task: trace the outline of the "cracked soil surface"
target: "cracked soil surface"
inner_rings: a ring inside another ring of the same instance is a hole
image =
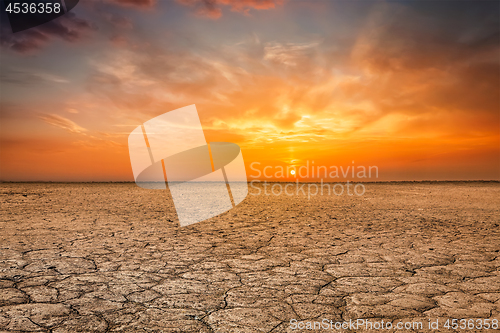
[[[233,210],[203,222],[180,228],[168,191],[142,189],[131,183],[103,184],[61,184],[5,183],[0,185],[1,218],[0,225],[0,331],[13,332],[283,332],[290,331],[290,319],[308,321],[325,318],[335,321],[364,318],[407,321],[454,318],[500,318],[500,183],[402,183],[366,184],[365,196],[317,195],[308,200],[305,195],[257,196],[251,187],[249,196]]]

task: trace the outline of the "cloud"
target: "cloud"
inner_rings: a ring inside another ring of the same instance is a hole
[[[122,48],[93,59],[87,89],[98,104],[123,123],[140,123],[152,117],[189,104],[196,104],[208,133],[215,136],[222,133],[242,144],[313,142],[325,144],[345,138],[367,139],[395,137],[418,138],[446,136],[460,139],[476,135],[493,135],[498,132],[498,74],[499,70],[498,57],[497,25],[488,23],[475,25],[472,33],[469,25],[461,26],[461,20],[449,17],[444,25],[443,16],[430,11],[420,11],[391,3],[374,7],[370,16],[357,28],[355,37],[346,42],[345,37],[309,35],[307,40],[297,38],[266,40],[266,34],[246,36],[239,41],[214,47],[205,45],[193,37],[190,47],[163,46],[145,37],[138,48]],[[207,8],[223,8],[231,3],[218,1],[204,2],[183,0],[184,4],[195,6],[202,4]],[[420,24],[425,17],[433,29]]]
[[[448,44],[435,46],[435,58],[422,55],[423,51],[413,47],[407,40],[416,39],[422,49],[433,48],[436,34],[418,30],[401,29],[392,33],[368,25],[351,46],[324,39],[300,43],[289,41],[262,41],[256,36],[228,46],[199,48],[196,53],[186,50],[170,48],[163,49],[151,43],[138,51],[131,49],[110,53],[108,58],[95,59],[94,68],[88,87],[103,103],[113,102],[108,109],[139,123],[164,112],[193,103],[197,105],[209,135],[233,137],[244,147],[275,142],[291,143],[304,142],[325,143],[344,138],[425,137],[451,136],[460,139],[476,135],[490,135],[499,131],[492,124],[498,124],[498,60],[492,62],[496,47],[482,38],[470,38],[468,42],[483,47],[453,60],[453,67],[448,60],[463,46],[461,42],[448,41]],[[384,15],[377,19],[377,26],[386,19]],[[377,48],[378,42],[384,42],[387,48]],[[389,61],[373,62],[374,57]],[[392,64],[390,59],[403,59]]]
[[[0,27],[0,43],[2,47],[9,49],[17,53],[31,53],[39,50],[56,38],[64,40],[68,42],[74,43],[83,39],[85,35],[94,29],[88,21],[78,17],[74,13],[70,12],[63,16],[34,28],[15,33],[12,32],[7,20],[2,19]]]
[[[251,8],[260,10],[271,9],[283,4],[283,0],[218,0],[217,2],[223,5],[227,5],[231,7],[231,10],[236,11],[243,11],[247,10]]]
[[[114,28],[123,30],[127,29],[131,29],[135,26],[134,25],[131,19],[127,17],[121,15],[108,12],[105,12],[101,15],[104,17],[105,21],[111,24]]]
[[[39,116],[40,119],[49,124],[66,130],[72,133],[82,134],[83,133],[87,131],[88,130],[78,125],[72,121],[68,119],[58,115],[54,114],[44,114]]]
[[[116,4],[128,7],[132,7],[141,9],[145,9],[153,7],[156,3],[156,0],[112,0],[110,1]]]
[[[359,35],[352,53],[359,65],[375,72],[385,72],[425,70],[432,68],[438,68],[442,70],[454,70],[455,66],[474,61],[498,61],[499,40],[500,36],[498,14],[500,7],[498,2],[460,2],[457,7],[452,7],[448,4],[421,1],[416,3],[411,7],[394,4],[385,4],[376,8],[367,20],[366,26]],[[423,20],[429,23],[422,26]],[[470,14],[464,16],[465,11]]]
[[[70,81],[63,77],[53,74],[45,72],[37,71],[32,71],[28,72],[23,70],[18,70],[6,69],[0,74],[0,78],[3,83],[18,84],[23,85],[32,84],[55,83],[69,83]]]
[[[216,19],[222,16],[222,8],[225,6],[229,7],[232,11],[248,14],[251,9],[262,10],[272,9],[283,4],[283,0],[177,0],[180,4],[194,8],[196,14],[214,19]]]
[[[415,7],[396,5],[383,5],[374,10],[365,27],[360,33],[351,53],[351,67],[359,73],[360,80],[342,83],[340,87],[345,98],[369,100],[377,112],[369,121],[380,123],[384,117],[393,119],[391,127],[398,130],[398,135],[423,135],[431,133],[422,129],[434,128],[434,132],[471,135],[478,132],[479,127],[483,133],[494,133],[495,129],[490,124],[500,121],[499,109],[500,67],[499,21],[494,9],[499,10],[498,2],[460,3],[458,12],[457,7],[434,2],[430,3],[415,3]],[[475,117],[474,126],[469,126],[472,113]],[[420,23],[424,21],[429,22],[425,27]],[[400,118],[394,115],[405,116]]]
[[[331,134],[329,128],[335,121],[325,122],[321,120],[332,118],[328,113],[334,106],[335,98],[330,87],[332,76],[330,72],[322,69],[324,64],[317,56],[320,41],[301,44],[293,43],[262,43],[255,36],[234,46],[221,50],[203,49],[200,54],[190,53],[183,50],[161,49],[157,46],[145,46],[140,52],[133,50],[112,51],[107,58],[95,59],[94,70],[88,84],[89,90],[104,103],[112,102],[112,106],[102,105],[109,110],[114,110],[122,117],[128,116],[139,121],[182,106],[195,103],[204,114],[205,128],[213,133],[220,132],[230,137],[245,138],[249,141],[280,140],[280,131],[286,130],[288,134],[281,137],[281,141],[295,139],[316,141]],[[310,122],[302,121],[305,113],[313,114]]]
[[[306,43],[292,43],[282,44],[276,42],[272,43],[269,43],[265,46],[264,51],[265,53],[264,60],[269,60],[278,62],[288,66],[296,66],[305,58],[311,56],[311,49],[318,45],[318,42]]]

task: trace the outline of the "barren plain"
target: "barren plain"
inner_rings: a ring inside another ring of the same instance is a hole
[[[456,182],[452,183],[367,183],[364,196],[316,195],[309,200],[305,195],[255,196],[255,188],[240,205],[224,214],[187,227],[180,228],[168,191],[142,189],[131,183],[6,183],[0,184],[0,332],[292,332],[290,320],[305,322],[326,319],[337,322],[361,319],[425,323],[423,329],[412,331],[426,332],[429,320],[440,320],[439,332],[487,332],[483,329],[448,330],[442,326],[447,318],[500,319],[500,183]],[[365,331],[361,329],[328,330],[328,332]]]

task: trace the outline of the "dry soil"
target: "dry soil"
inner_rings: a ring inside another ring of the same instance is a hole
[[[0,331],[85,332],[291,332],[290,319],[305,322],[326,319],[335,321],[364,318],[374,321],[422,321],[425,329],[429,320],[440,320],[440,331],[453,332],[442,327],[447,318],[479,318],[500,319],[500,183],[405,183],[367,184],[364,196],[317,195],[308,200],[303,194],[291,196],[255,195],[255,188],[237,208],[204,222],[180,228],[168,191],[142,189],[131,183],[111,184],[0,183]]]

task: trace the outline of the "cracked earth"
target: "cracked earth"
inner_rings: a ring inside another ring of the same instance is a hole
[[[291,318],[304,321],[326,318],[335,321],[363,318],[395,321],[419,321],[427,323],[428,319],[467,318],[500,319],[500,185],[496,183],[419,183],[367,184],[365,196],[316,196],[307,201],[307,196],[249,196],[235,209],[203,222],[180,229],[168,191],[146,190],[131,184],[23,184],[5,183],[0,185],[1,218],[0,225],[0,332],[288,332]]]

